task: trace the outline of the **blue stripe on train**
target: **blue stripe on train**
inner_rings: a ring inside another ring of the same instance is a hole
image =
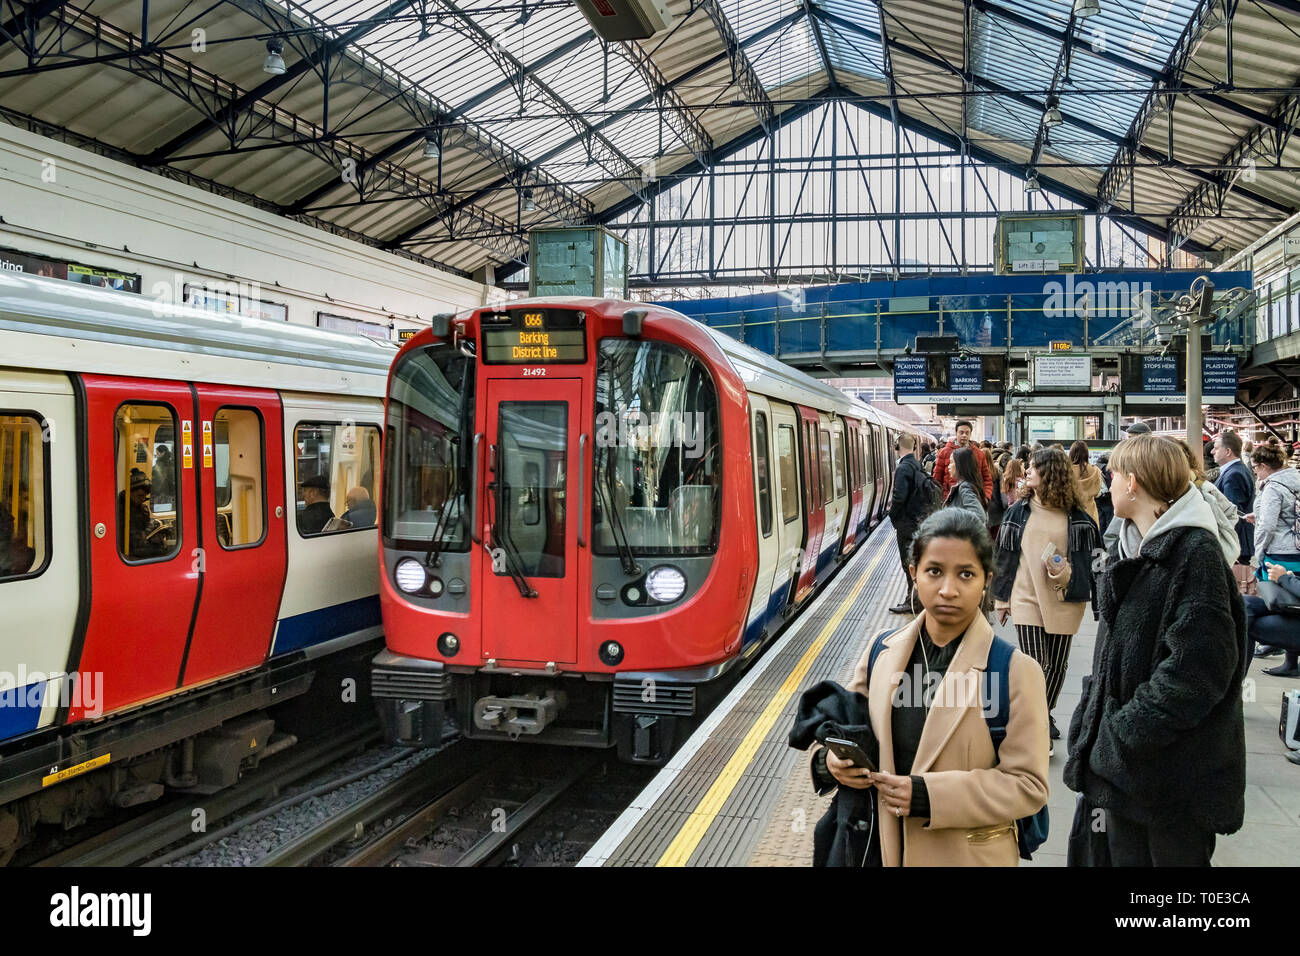
[[[299,614],[280,621],[275,641],[273,656],[297,650],[362,630],[381,625],[380,603],[378,595],[363,598]]]
[[[795,582],[792,576],[784,582],[775,586],[770,594],[767,607],[748,623],[743,639],[742,646],[747,645],[754,640],[760,639],[768,623],[774,619],[779,617],[781,610],[786,604],[789,598],[789,591]]]
[[[10,688],[0,691],[0,739],[6,739],[37,729],[48,682],[38,681],[19,688]]]

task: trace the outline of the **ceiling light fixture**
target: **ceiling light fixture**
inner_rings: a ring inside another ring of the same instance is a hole
[[[279,38],[271,38],[266,41],[266,47],[268,54],[263,63],[263,72],[272,75],[283,75],[286,71],[285,61],[282,56],[283,48],[283,41]]]
[[[1074,16],[1078,19],[1082,19],[1094,16],[1100,14],[1100,5],[1099,0],[1075,0],[1073,7]]]
[[[1026,178],[1024,189],[1026,193],[1030,193],[1037,192],[1041,189],[1036,171],[1030,170]]]
[[[1061,112],[1057,106],[1053,104],[1044,112],[1043,123],[1048,129],[1062,125],[1063,119]]]
[[[536,210],[536,205],[533,190],[530,188],[524,188],[522,195],[522,203],[524,212],[532,212]]]

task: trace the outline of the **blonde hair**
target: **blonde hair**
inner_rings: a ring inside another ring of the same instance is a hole
[[[1157,517],[1162,514],[1187,491],[1190,484],[1188,455],[1178,447],[1183,443],[1149,434],[1130,437],[1116,445],[1109,460],[1109,467],[1112,472],[1134,477],[1142,488],[1162,505],[1156,508]]]
[[[1173,443],[1186,457],[1191,475],[1191,481],[1199,486],[1205,479],[1205,471],[1203,461],[1197,457],[1188,444],[1170,436],[1160,436]]]
[[[1009,493],[1015,490],[1016,482],[1024,476],[1024,467],[1020,460],[1013,457],[1008,460],[1004,468],[1001,484],[1001,491]]]

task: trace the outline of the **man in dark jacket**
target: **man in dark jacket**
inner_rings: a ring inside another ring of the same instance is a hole
[[[889,609],[891,613],[913,613],[912,598],[912,583],[909,570],[911,543],[917,529],[928,514],[925,486],[928,478],[915,457],[915,437],[909,434],[899,433],[895,449],[900,456],[896,469],[893,494],[889,515],[895,529],[898,549],[906,586],[903,601]]]
[[[305,507],[298,513],[298,524],[300,532],[305,535],[321,533],[325,527],[335,516],[329,503],[329,481],[324,475],[315,475],[300,482],[301,498],[305,503]]]
[[[1240,516],[1253,513],[1254,509],[1255,485],[1253,475],[1241,460],[1242,440],[1234,431],[1226,429],[1215,438],[1212,449],[1215,462],[1219,467],[1219,473],[1214,485],[1237,507]],[[1249,565],[1253,555],[1254,527],[1242,517],[1239,517],[1235,528],[1242,548],[1237,562]]]
[[[988,501],[993,495],[993,481],[986,454],[977,444],[971,441],[972,424],[967,421],[957,421],[955,438],[947,443],[938,453],[933,470],[933,479],[940,483],[942,498],[946,499],[953,483],[948,473],[948,464],[952,454],[957,448],[968,447],[976,458],[983,484],[984,500]]]

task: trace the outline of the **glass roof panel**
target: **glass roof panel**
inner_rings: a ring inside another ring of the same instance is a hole
[[[824,73],[824,68],[816,42],[806,18],[799,20],[777,35],[766,39],[759,44],[748,49],[748,55],[761,83],[769,92],[815,73]]]
[[[865,77],[880,78],[885,77],[883,52],[879,42],[860,33],[842,28],[834,23],[822,21],[822,34],[833,66]],[[860,3],[849,0],[826,0],[820,5],[828,12],[880,35],[879,9],[874,3]]]

